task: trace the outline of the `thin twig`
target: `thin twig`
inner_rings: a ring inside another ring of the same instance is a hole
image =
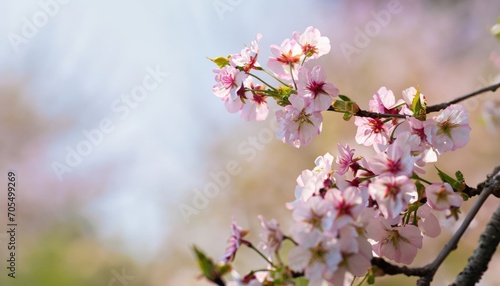
[[[500,82],[495,84],[482,88],[478,90],[462,96],[448,102],[444,102],[439,104],[428,106],[426,109],[426,113],[436,112],[441,110],[453,104],[455,104],[475,96],[489,91],[494,92],[500,88]],[[383,118],[405,118],[410,115],[398,114],[389,114],[372,112],[361,109],[353,115],[360,117]],[[328,111],[336,111],[331,105]]]
[[[409,116],[410,115],[398,114],[387,114],[372,112],[367,111],[363,110],[360,109],[359,111],[354,114],[355,116],[362,117],[381,118],[405,118]]]
[[[480,94],[491,91],[491,92],[495,92],[499,87],[500,89],[500,82],[483,88],[465,95],[457,98],[449,102],[447,102],[430,106],[427,107],[427,113],[438,111],[443,109],[453,104],[455,104]]]

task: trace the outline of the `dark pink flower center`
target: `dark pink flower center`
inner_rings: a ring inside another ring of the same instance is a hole
[[[249,62],[244,65],[244,71],[247,73],[252,69],[256,68],[255,67],[255,62],[256,64],[257,60],[258,55],[253,56],[255,57],[251,57]]]
[[[324,82],[320,82],[312,81],[307,87],[307,88],[314,96],[315,97],[319,94],[321,93],[325,93],[326,95],[326,91],[324,91],[323,87],[325,83]]]
[[[384,129],[384,124],[381,119],[375,118],[369,118],[368,121],[369,121],[368,124],[371,128],[374,133],[379,133],[384,132],[385,128]]]
[[[254,93],[253,94],[253,99],[256,103],[260,105],[261,104],[266,103],[266,97],[265,95],[261,93],[256,92]]]

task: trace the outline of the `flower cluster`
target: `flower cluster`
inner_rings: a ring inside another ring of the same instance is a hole
[[[296,200],[288,205],[296,222],[291,235],[299,245],[290,253],[290,267],[295,271],[305,271],[305,276],[312,281],[319,279],[330,281],[336,286],[351,282],[354,276],[362,276],[371,266],[372,253],[391,259],[399,263],[410,264],[422,246],[423,236],[436,237],[441,233],[439,223],[432,211],[452,211],[461,206],[463,198],[448,182],[429,183],[418,175],[426,163],[435,162],[440,154],[462,147],[468,142],[470,129],[466,110],[461,105],[451,105],[433,118],[419,120],[413,117],[415,101],[425,103],[425,97],[415,88],[403,90],[403,99],[397,101],[391,91],[382,86],[368,103],[371,112],[387,114],[404,114],[406,118],[387,118],[356,117],[355,122],[357,126],[356,143],[374,147],[376,153],[372,158],[356,157],[355,150],[347,145],[338,144],[339,155],[335,158],[328,153],[316,159],[315,169],[303,171],[298,177],[295,192]],[[319,245],[309,243],[323,240],[333,245],[320,251],[321,255],[310,257],[306,253],[314,253]],[[321,262],[313,263],[315,258]],[[350,260],[355,261],[355,268]]]
[[[268,59],[267,64],[269,71],[265,70],[257,61],[260,50],[258,45],[262,36],[258,34],[256,40],[252,41],[250,47],[245,47],[240,53],[231,55],[227,58],[220,57],[212,60],[218,64],[220,68],[214,69],[216,84],[213,88],[213,93],[225,102],[226,109],[230,112],[240,112],[243,119],[248,120],[263,120],[267,118],[269,111],[267,100],[270,97],[275,99],[283,108],[275,113],[279,127],[276,134],[279,139],[296,147],[304,146],[310,143],[315,136],[321,134],[323,118],[321,112],[327,110],[331,105],[334,97],[339,96],[339,91],[333,84],[326,82],[326,73],[320,64],[309,68],[304,64],[330,52],[330,42],[328,38],[321,35],[318,29],[309,26],[303,33],[294,32],[291,39],[285,39],[280,46],[271,44],[271,52],[273,56]],[[252,72],[254,71],[263,71],[270,75],[281,85],[274,88]]]
[[[344,113],[344,119],[350,119],[353,115],[357,131],[355,139],[358,144],[373,146],[375,154],[370,157],[356,156],[354,148],[339,143],[337,157],[328,153],[315,159],[315,168],[302,171],[296,180],[295,200],[286,204],[294,221],[288,236],[281,230],[277,221],[259,217],[262,227],[260,246],[264,253],[259,252],[269,265],[267,271],[251,272],[242,278],[233,270],[236,285],[291,285],[295,276],[305,276],[311,285],[322,285],[326,281],[334,285],[351,285],[355,277],[363,276],[370,270],[373,256],[385,257],[399,263],[411,264],[423,244],[423,236],[437,237],[441,231],[435,212],[443,212],[455,216],[465,197],[463,177],[458,171],[455,179],[439,170],[440,182],[431,182],[421,177],[426,164],[436,162],[443,153],[464,147],[468,143],[470,130],[468,115],[464,107],[456,104],[450,105],[433,117],[427,116],[426,98],[418,88],[410,87],[402,92],[402,98],[397,100],[391,90],[382,86],[368,103],[370,116],[358,116],[359,107],[333,85],[327,82],[324,69],[318,65],[308,68],[304,64],[330,52],[329,40],[313,27],[308,27],[304,33],[294,32],[291,39],[284,40],[280,46],[271,46],[272,57],[267,61],[268,73],[283,86],[274,88],[253,74],[253,70],[265,71],[257,61],[261,35],[240,53],[212,60],[218,64],[214,93],[223,100],[229,112],[240,112],[244,120],[264,120],[268,114],[267,98],[274,98],[283,108],[276,112],[278,139],[297,147],[309,144],[314,136],[321,132],[323,111],[330,110]],[[232,232],[222,263],[231,263],[242,244],[259,251],[248,241],[243,239],[247,232],[233,221]],[[294,244],[288,255],[287,265],[283,263],[279,255],[283,242],[288,239]]]

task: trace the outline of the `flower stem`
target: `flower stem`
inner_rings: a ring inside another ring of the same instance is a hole
[[[274,268],[276,268],[272,261],[271,261],[260,251],[251,243],[247,241],[245,241],[245,244],[250,248],[256,252],[268,263]]]
[[[247,73],[251,76],[262,82],[262,83],[275,91],[278,90],[263,80],[259,77],[251,73]]]
[[[413,179],[421,181],[428,184],[428,185],[432,185],[432,183],[422,178],[415,173],[413,173],[411,177],[411,179]]]
[[[263,69],[264,72],[273,78],[277,81],[286,86],[288,86],[290,85],[286,83],[281,80],[282,79],[277,78],[277,77],[266,70]]]

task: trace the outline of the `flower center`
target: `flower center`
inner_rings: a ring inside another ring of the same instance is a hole
[[[320,82],[312,81],[307,87],[307,88],[314,96],[315,97],[321,93],[326,93],[323,89],[323,87],[325,83],[324,82]]]
[[[278,56],[277,61],[284,63],[284,64],[293,66],[294,64],[299,63],[300,59],[300,56],[293,56],[291,50],[286,54],[282,54],[279,58]]]
[[[315,46],[311,45],[308,43],[307,43],[303,46],[302,47],[303,54],[307,56],[305,57],[310,57],[314,54],[317,53],[317,48]]]
[[[384,124],[380,119],[376,118],[370,118],[368,124],[371,128],[374,133],[380,133],[384,131]]]

